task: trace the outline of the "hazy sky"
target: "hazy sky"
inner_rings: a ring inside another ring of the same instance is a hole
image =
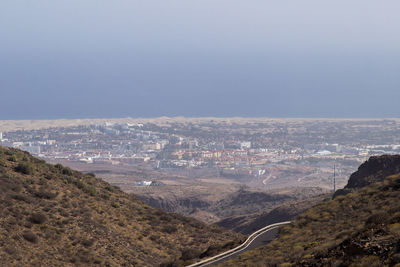
[[[321,117],[400,117],[400,1],[338,0],[333,1],[309,0],[296,1],[242,0],[125,0],[69,0],[61,1],[47,0],[1,0],[0,8],[0,119],[36,119],[94,117],[215,116]]]

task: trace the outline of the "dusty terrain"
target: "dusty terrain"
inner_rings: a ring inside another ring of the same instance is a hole
[[[132,195],[125,193],[91,174],[84,174],[59,164],[52,165],[31,156],[27,153],[19,150],[0,147],[0,265],[6,266],[157,266],[164,264],[177,263],[177,265],[188,264],[191,260],[209,256],[219,251],[228,249],[241,241],[243,236],[215,226],[210,226],[194,219],[172,214],[150,207]]]
[[[99,177],[108,182],[119,187],[124,191],[128,193],[132,193],[151,206],[159,208],[169,212],[173,212],[192,217],[207,223],[215,223],[221,220],[234,216],[270,211],[286,202],[291,202],[308,198],[327,192],[325,189],[314,187],[298,187],[273,189],[257,188],[248,187],[243,184],[230,179],[218,177],[199,177],[199,178],[180,176],[165,172],[147,169],[141,169],[133,166],[121,165],[97,164],[88,164],[70,161],[54,161],[87,173],[94,173]],[[152,181],[157,185],[151,186],[139,186],[137,183],[144,180]]]
[[[379,120],[377,119],[369,119],[365,118],[361,119],[354,119],[350,118],[346,119],[318,118],[256,118],[232,117],[223,118],[219,117],[200,117],[196,118],[184,117],[168,117],[146,118],[131,118],[99,118],[77,119],[38,120],[0,120],[0,131],[6,131],[27,130],[40,129],[52,127],[64,127],[97,124],[102,124],[106,122],[113,123],[154,123],[158,125],[165,125],[171,123],[202,123],[206,122],[223,123],[234,123],[243,124],[251,122],[254,123],[259,123],[275,121],[276,122],[287,122],[318,121],[330,122],[331,121],[364,121]],[[389,118],[392,120],[400,122],[400,118]]]

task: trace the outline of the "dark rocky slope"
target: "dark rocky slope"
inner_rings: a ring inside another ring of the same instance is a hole
[[[351,175],[346,186],[342,189],[337,190],[334,195],[334,197],[341,195],[345,195],[351,192],[357,191],[359,189],[374,183],[381,181],[386,177],[392,174],[400,173],[400,155],[384,155],[380,156],[375,156],[371,157],[358,168],[358,170]]]
[[[220,221],[215,224],[228,229],[244,234],[250,234],[261,228],[271,224],[284,221],[288,221],[292,219],[305,210],[316,205],[318,203],[323,201],[332,195],[328,195],[325,194],[302,200],[286,203],[276,208],[269,212],[254,213],[249,215],[245,215],[230,217]]]
[[[392,174],[400,173],[400,155],[384,155],[380,156],[375,156],[371,157],[364,163],[359,167],[357,171],[350,176],[348,183],[345,187],[347,189],[358,189],[383,180],[386,177]]]

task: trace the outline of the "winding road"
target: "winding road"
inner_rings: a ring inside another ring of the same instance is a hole
[[[235,257],[244,252],[250,250],[254,249],[263,245],[274,239],[277,235],[279,227],[283,225],[291,223],[290,221],[285,221],[287,222],[282,222],[269,225],[260,229],[249,236],[245,242],[238,246],[230,250],[217,255],[212,257],[190,265],[186,267],[210,266],[220,264],[225,261]]]

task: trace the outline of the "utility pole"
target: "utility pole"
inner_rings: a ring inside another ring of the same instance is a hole
[[[334,166],[333,181],[333,193],[335,193],[336,189],[336,165],[334,162]]]

